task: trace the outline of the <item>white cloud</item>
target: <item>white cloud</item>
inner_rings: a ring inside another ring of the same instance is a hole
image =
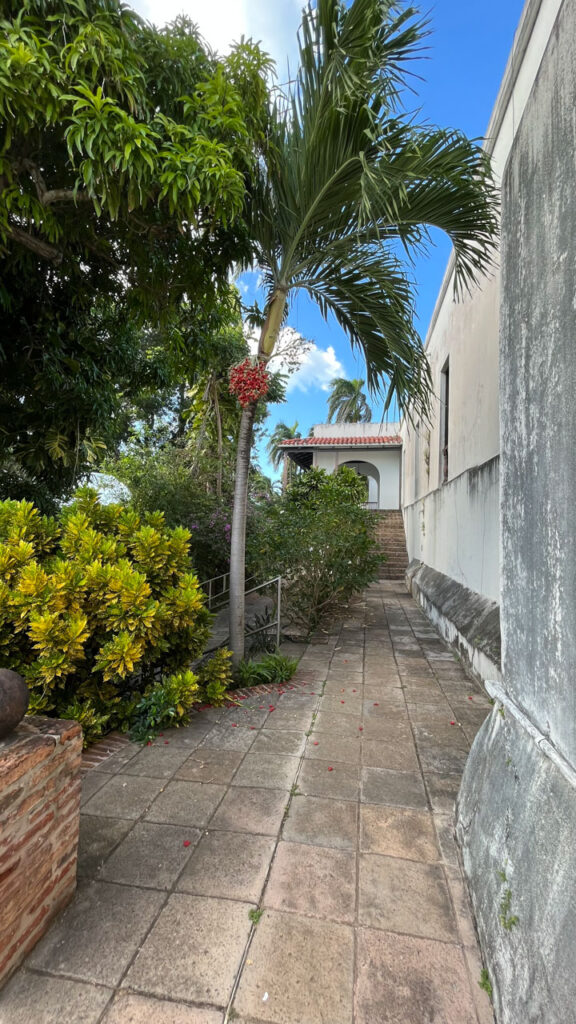
[[[296,33],[300,20],[300,0],[241,0],[139,0],[131,0],[131,4],[142,16],[158,25],[174,20],[179,14],[186,14],[197,24],[202,35],[213,48],[221,53],[226,53],[231,43],[239,40],[242,35],[260,41],[263,47],[277,62],[280,80],[285,79],[286,59],[289,58],[291,70],[295,67],[296,47]]]
[[[314,389],[329,391],[331,381],[336,377],[347,377],[346,371],[336,355],[333,345],[325,349],[307,340],[294,328],[284,327],[280,333],[276,351],[270,362],[270,369],[288,374],[287,393],[298,391],[305,393]],[[258,336],[256,332],[247,330],[246,335],[251,354],[256,354],[258,347]]]
[[[345,369],[337,357],[333,347],[329,346],[325,349],[318,347],[314,342],[305,353],[299,367],[290,377],[287,386],[287,393],[296,390],[306,392],[314,388],[327,392],[331,382],[335,377],[346,377]]]

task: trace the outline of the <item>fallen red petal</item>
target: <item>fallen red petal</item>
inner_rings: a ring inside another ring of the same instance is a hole
[[[164,741],[164,745],[169,745],[169,742],[171,741]]]
[[[319,741],[313,741],[314,746],[315,745],[319,745]]]
[[[373,706],[379,706],[379,703],[375,702]]]
[[[330,772],[334,770],[333,767],[328,767],[328,769],[326,769]]]
[[[191,845],[191,841],[190,840],[186,840],[183,842],[183,846],[185,847],[189,847]]]
[[[451,725],[455,725],[457,723],[453,720],[451,721],[450,722]]]
[[[359,731],[363,731],[363,727],[361,725],[359,728]]]

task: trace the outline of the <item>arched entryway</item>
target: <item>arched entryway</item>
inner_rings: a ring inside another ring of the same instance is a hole
[[[380,475],[378,469],[370,463],[363,461],[348,461],[342,464],[352,469],[366,479],[368,488],[366,507],[373,509],[378,509],[380,504]]]

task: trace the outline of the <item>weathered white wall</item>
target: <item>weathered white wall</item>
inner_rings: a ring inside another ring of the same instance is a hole
[[[499,454],[499,338],[500,272],[498,267],[461,302],[454,301],[452,266],[450,262],[425,341],[435,389],[431,426],[415,430],[404,423],[401,430],[403,438],[403,502],[409,559],[418,559],[486,597],[499,600],[499,516],[498,475],[494,460]],[[500,179],[545,49],[561,0],[531,0],[526,5],[487,134],[486,148],[491,154],[496,175]],[[440,376],[448,358],[450,371],[449,422],[449,482],[441,483]]]
[[[399,448],[380,450],[349,448],[351,449],[313,449],[313,465],[330,473],[334,472],[337,467],[345,463],[356,463],[364,462],[375,468],[378,474],[380,483],[379,492],[379,509],[398,509],[400,505],[400,482],[401,454]],[[374,500],[370,495],[368,500]]]
[[[576,899],[576,696],[575,677],[576,655],[576,345],[576,3],[564,0],[524,112],[504,176],[502,199],[501,405],[502,415],[502,683],[487,685],[496,705],[476,737],[467,762],[458,799],[457,830],[485,959],[493,988],[496,1019],[501,1024],[576,1024]]]

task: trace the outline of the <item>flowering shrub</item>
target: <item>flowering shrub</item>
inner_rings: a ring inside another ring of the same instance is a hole
[[[365,498],[365,481],[348,467],[341,467],[335,474],[327,474],[322,470],[312,469],[299,476],[285,493],[267,508],[251,541],[250,559],[264,575],[279,574],[284,578],[283,608],[294,629],[299,632],[309,633],[324,619],[328,617],[337,603],[345,600],[377,578],[383,560],[375,536],[375,518],[361,506]]]
[[[71,712],[82,723],[89,739],[111,728],[127,728],[141,712],[141,701],[163,687],[169,707],[175,707],[177,720],[185,718],[192,702],[205,700],[203,687],[189,671],[190,663],[202,653],[209,635],[211,620],[189,558],[189,532],[182,528],[166,529],[160,512],[142,516],[116,505],[101,506],[94,491],[85,490],[57,517],[43,517],[30,502],[0,501],[0,663],[24,675],[31,690],[30,712],[64,717]]]
[[[230,383],[229,387],[230,393],[236,395],[241,406],[245,407],[267,395],[270,387],[270,375],[263,360],[254,362],[251,358],[247,358],[241,363],[233,368],[230,373]]]

